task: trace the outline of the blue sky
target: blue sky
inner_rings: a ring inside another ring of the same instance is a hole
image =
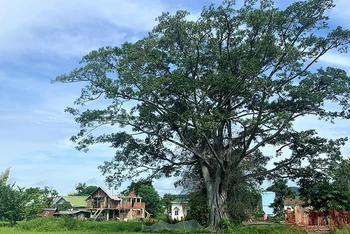
[[[74,191],[75,184],[82,182],[93,185],[104,185],[102,175],[96,167],[113,156],[113,150],[103,146],[95,146],[87,153],[76,151],[68,138],[77,132],[78,126],[70,115],[64,113],[65,107],[70,106],[80,92],[80,85],[50,83],[56,76],[70,71],[75,68],[83,55],[102,46],[119,45],[126,41],[135,41],[143,37],[156,24],[155,18],[165,11],[173,12],[179,9],[186,9],[192,12],[193,17],[199,14],[203,6],[213,2],[219,3],[222,1],[182,0],[140,0],[136,1],[108,0],[93,1],[77,0],[0,0],[0,160],[0,172],[4,171],[7,167],[11,167],[10,181],[24,187],[48,186],[53,188],[63,195]],[[306,118],[296,123],[299,128],[312,127],[318,129],[321,134],[330,137],[349,136],[350,122],[339,121],[334,125],[324,124],[311,118]],[[346,28],[350,28],[348,17],[350,10],[347,0],[338,0],[336,8],[330,13],[332,25],[341,25]],[[331,53],[324,57],[318,64],[324,66],[330,65],[340,67],[350,72],[350,55]],[[158,180],[154,184],[159,193],[176,192],[172,186],[173,180]],[[344,154],[350,153],[349,144],[344,147]],[[291,2],[279,0],[280,3]]]

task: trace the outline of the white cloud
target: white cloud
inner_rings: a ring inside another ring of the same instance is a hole
[[[348,28],[350,28],[349,14],[350,10],[350,5],[348,0],[336,0],[334,1],[336,5],[334,9],[330,12],[331,19],[340,21],[339,23],[344,26]]]
[[[2,4],[0,10],[0,21],[2,25],[0,29],[0,53],[9,55],[17,54],[21,55],[31,53],[50,53],[61,56],[80,56],[92,50],[104,45],[116,45],[140,33],[144,33],[150,30],[155,23],[155,17],[161,14],[164,9],[163,4],[159,1],[154,0],[130,1],[125,1],[121,0],[115,1],[110,0],[94,1],[74,0],[76,1],[44,0],[23,1],[17,0],[2,0]],[[130,34],[127,38],[126,31]]]
[[[350,71],[350,59],[349,55],[345,54],[341,54],[331,51],[324,55],[320,58],[320,61],[327,64],[327,65],[331,65],[333,66],[335,65],[344,69],[346,69]]]

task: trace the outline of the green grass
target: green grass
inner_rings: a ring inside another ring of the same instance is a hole
[[[94,233],[113,234],[119,233],[117,234],[140,234],[140,232],[132,232],[128,231],[118,232],[111,232],[89,231],[54,231],[56,232],[48,231],[47,232],[31,231],[19,230],[15,228],[3,227],[1,228],[0,229],[0,233],[3,234],[90,234]],[[239,229],[228,231],[224,233],[233,234],[306,234],[306,231],[301,230],[297,230],[275,229],[264,229],[266,230],[259,229],[239,228]],[[197,234],[202,232],[183,232],[165,231],[167,232],[160,231],[162,232],[157,232],[160,233],[177,234],[188,233],[186,234],[192,233]],[[340,234],[344,234],[346,233],[342,233]]]
[[[142,222],[116,222],[111,221],[103,222],[98,222],[90,220],[78,220],[67,217],[60,218],[52,217],[47,217],[45,218],[39,218],[31,220],[26,222],[22,222],[18,223],[15,227],[16,230],[28,231],[45,232],[53,232],[74,231],[101,232],[105,233],[110,232],[138,232],[142,231]]]
[[[40,232],[38,231],[30,231],[20,230],[16,228],[2,227],[0,229],[0,233],[3,234],[91,234],[95,233],[112,234],[116,234],[116,232],[98,232],[91,230],[93,231],[53,231],[55,232],[49,231]],[[118,232],[118,234],[138,234],[141,232],[132,232],[126,231],[128,232]]]
[[[128,222],[108,221],[98,222],[89,220],[85,221],[81,221],[68,218],[56,218],[51,217],[47,218],[39,218],[28,221],[19,222],[15,227],[0,226],[0,233],[3,234],[96,234],[138,234],[147,233],[142,231],[142,223],[138,222]],[[239,234],[307,234],[308,232],[304,230],[286,228],[283,224],[260,222],[255,223],[245,223],[244,225],[233,228],[224,232],[224,233]],[[157,233],[179,234],[186,233],[209,233],[204,231],[200,232],[168,231],[161,231]],[[338,234],[350,234],[350,230],[337,230],[329,233]],[[5,222],[0,222],[5,225]]]

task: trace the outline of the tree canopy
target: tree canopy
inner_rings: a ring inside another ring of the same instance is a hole
[[[350,177],[349,173],[350,169],[350,163],[349,159],[345,159],[338,163],[332,163],[329,167],[325,168],[321,171],[315,171],[311,173],[308,173],[301,177],[298,183],[300,187],[300,196],[304,202],[304,206],[312,206],[314,210],[323,211],[327,211],[332,208],[339,209],[350,210]]]
[[[275,197],[273,203],[269,206],[274,209],[273,210],[273,211],[276,216],[281,217],[284,215],[284,203],[285,199],[290,198],[295,198],[295,194],[289,186],[288,188],[287,182],[289,182],[285,179],[276,179],[272,185],[265,190],[270,191],[271,191],[275,193]]]
[[[89,185],[89,186],[84,183],[79,183],[75,186],[76,192],[76,193],[71,195],[78,196],[87,196],[93,193],[98,187],[99,186]]]
[[[126,196],[130,194],[130,192],[135,192],[138,196],[142,197],[142,202],[145,202],[146,206],[145,208],[147,212],[148,212],[153,216],[151,217],[156,217],[161,211],[161,201],[160,197],[158,193],[153,186],[151,181],[146,180],[146,181],[133,182],[121,193]]]
[[[211,5],[204,8],[198,20],[194,21],[189,20],[187,11],[178,11],[173,15],[164,12],[158,19],[158,23],[147,36],[134,43],[126,42],[120,46],[104,47],[91,52],[82,59],[82,66],[69,73],[58,76],[55,81],[66,82],[86,82],[80,96],[74,103],[79,106],[65,109],[74,116],[81,129],[72,139],[80,150],[86,150],[93,144],[106,143],[117,150],[115,156],[99,167],[111,186],[118,186],[121,182],[141,177],[148,179],[184,175],[195,172],[205,185],[210,213],[209,228],[217,229],[221,219],[230,219],[226,203],[229,189],[237,178],[262,178],[268,174],[278,173],[282,176],[298,177],[300,171],[318,168],[327,163],[341,159],[340,148],[347,138],[327,139],[319,135],[314,129],[298,130],[293,126],[294,121],[305,116],[314,116],[325,121],[332,121],[337,118],[349,119],[350,79],[344,70],[338,68],[314,66],[316,62],[329,51],[347,52],[350,32],[339,27],[329,28],[327,12],[334,6],[333,0],[318,0],[296,1],[284,9],[276,8],[271,0],[247,0],[241,8],[228,0],[218,7]],[[89,109],[89,104],[100,98],[108,99],[99,105],[100,109]],[[265,154],[262,147],[274,147],[276,154]],[[107,125],[120,127],[104,128],[104,133],[93,131]],[[273,159],[272,167],[265,167]],[[332,103],[332,108],[327,108],[327,103]]]

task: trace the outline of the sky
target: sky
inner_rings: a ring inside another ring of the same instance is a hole
[[[91,185],[104,186],[103,177],[97,167],[113,157],[114,150],[101,145],[92,147],[88,153],[77,151],[69,138],[79,130],[78,124],[74,122],[73,117],[63,111],[67,106],[71,106],[80,93],[80,85],[51,83],[52,79],[77,67],[82,56],[93,50],[103,46],[116,46],[126,41],[134,42],[146,35],[156,23],[155,18],[165,11],[173,13],[177,10],[187,9],[194,18],[198,16],[203,6],[213,2],[220,5],[221,1],[194,0],[102,0],[96,1],[74,0],[0,0],[0,173],[10,166],[10,183],[14,182],[21,187],[39,187],[48,186],[56,190],[62,195],[74,192],[76,183],[85,183]],[[348,136],[350,132],[350,121],[337,121],[334,125],[321,123],[309,117],[295,123],[300,128],[316,128],[320,134],[331,138]],[[329,13],[331,18],[330,25],[340,25],[346,28],[350,28],[348,0],[337,0],[335,9]],[[321,66],[337,66],[350,73],[350,55],[331,52],[317,63]],[[180,189],[174,189],[172,179],[161,179],[154,182],[154,186],[161,195],[165,193],[179,193]],[[344,154],[350,155],[350,146],[348,143],[343,150]],[[282,5],[293,0],[278,0],[277,4]]]

